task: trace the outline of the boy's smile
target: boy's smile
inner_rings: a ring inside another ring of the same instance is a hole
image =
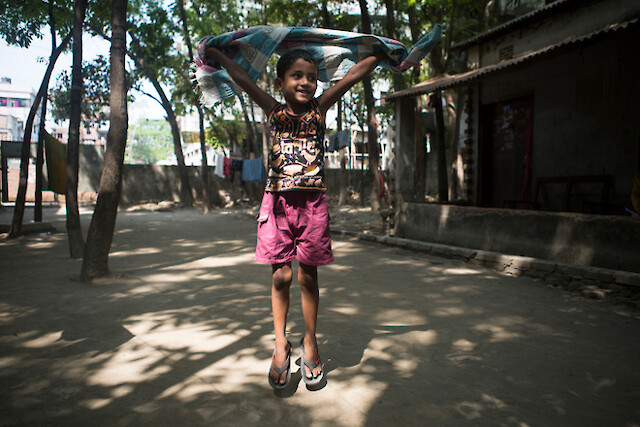
[[[285,73],[283,79],[276,79],[276,86],[282,93],[290,110],[297,114],[306,111],[306,104],[312,100],[315,94],[317,87],[317,65],[300,58],[298,58]]]

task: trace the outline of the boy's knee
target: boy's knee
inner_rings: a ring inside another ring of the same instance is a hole
[[[318,284],[317,283],[317,267],[301,264],[298,273],[298,280],[301,287],[309,288],[310,289],[317,288]]]
[[[290,267],[285,265],[274,269],[272,276],[273,285],[277,290],[281,290],[290,287],[293,278],[292,275],[292,271]]]

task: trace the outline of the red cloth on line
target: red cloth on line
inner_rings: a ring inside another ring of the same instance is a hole
[[[224,158],[223,169],[223,174],[228,177],[231,176],[231,158],[227,157]]]

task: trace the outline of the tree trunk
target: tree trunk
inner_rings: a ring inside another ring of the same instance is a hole
[[[132,34],[128,34],[131,38],[131,45],[135,53],[129,55],[136,63],[150,81],[156,90],[161,100],[161,104],[167,114],[167,120],[170,125],[174,143],[174,152],[176,156],[181,186],[181,195],[182,203],[187,207],[193,207],[193,195],[185,163],[182,149],[180,132],[173,108],[158,80],[156,75],[150,67],[148,67],[137,40]]]
[[[435,111],[436,145],[438,188],[438,200],[442,202],[448,201],[448,182],[446,162],[446,152],[445,133],[444,116],[442,106],[442,99],[440,91],[434,91],[431,96],[431,103]],[[442,51],[441,42],[439,42],[430,53],[430,65],[433,70],[434,75],[441,75],[445,69],[445,65]]]
[[[197,108],[199,117],[199,122],[200,140],[202,156],[202,169],[201,174],[202,176],[203,212],[208,214],[212,209],[212,205],[218,206],[222,206],[222,200],[214,180],[211,180],[209,173],[207,154],[206,134],[204,124],[204,113],[201,106],[198,104]],[[210,193],[210,189],[212,189],[213,193]]]
[[[448,178],[446,156],[445,132],[444,119],[442,104],[442,99],[440,91],[436,91],[432,94],[435,111],[436,131],[436,145],[437,165],[438,187],[438,199],[440,202],[444,202],[448,201]]]
[[[78,258],[82,257],[84,245],[78,206],[78,180],[81,110],[83,81],[82,72],[82,28],[85,17],[87,0],[76,0],[74,7],[73,48],[72,83],[70,94],[70,119],[67,148],[66,177],[66,191],[65,195],[67,214],[66,224],[71,258]]]
[[[364,89],[365,104],[367,109],[368,159],[369,173],[371,182],[370,203],[373,212],[378,212],[380,209],[380,197],[379,156],[377,126],[375,115],[375,110],[371,78],[368,74],[362,81]],[[371,34],[371,24],[366,0],[359,0],[361,11],[362,27],[362,31],[367,34]]]
[[[397,37],[395,29],[396,28],[395,15],[394,4],[394,0],[385,0],[385,6],[387,10],[386,19],[386,26],[387,36],[392,39],[396,39]],[[398,73],[393,73],[394,90],[397,91],[404,89],[405,85],[404,80],[402,75]]]
[[[108,264],[108,256],[113,237],[122,183],[122,170],[127,137],[128,122],[125,62],[126,44],[126,20],[127,0],[112,0],[111,72],[110,77],[110,125],[107,137],[107,147],[101,179],[98,198],[88,233],[84,254],[81,275],[81,280],[86,281],[107,275],[109,271]]]
[[[30,151],[31,138],[33,125],[39,105],[43,97],[47,93],[50,78],[55,64],[60,54],[71,39],[72,34],[70,31],[58,47],[52,54],[44,77],[38,92],[31,107],[25,126],[25,130],[21,155],[21,160],[19,176],[19,185],[12,222],[8,237],[13,238],[18,237],[22,232],[22,225],[24,214],[28,176],[28,170]]]
[[[47,107],[47,98],[45,95],[40,103],[42,103],[41,110],[41,118],[38,135],[36,162],[36,182],[35,195],[34,218],[34,222],[42,222],[42,202],[43,180],[44,150],[44,142],[45,122]]]
[[[413,44],[419,40],[420,34],[420,23],[415,10],[415,4],[407,6],[407,12],[410,30]],[[418,84],[420,77],[420,67],[413,67],[411,75],[411,84]]]
[[[254,145],[255,139],[254,129],[252,125],[251,120],[247,111],[248,107],[246,103],[242,94],[238,94],[238,98],[240,102],[243,114],[245,121],[246,130],[247,134],[247,142],[244,148],[246,157],[249,158],[249,153],[253,152],[256,153]]]
[[[200,143],[202,155],[201,166],[202,193],[203,205],[203,212],[208,214],[212,209],[212,202],[218,206],[222,205],[219,193],[214,183],[213,201],[210,196],[209,189],[211,185],[209,175],[207,153],[207,146],[205,138],[206,135],[204,125],[204,113],[200,104],[194,92],[193,93],[193,99],[198,111],[200,138]],[[184,7],[184,0],[178,0],[177,3],[182,23],[183,31],[183,37],[188,49],[190,63],[193,63],[193,51],[189,33],[187,19]]]
[[[340,147],[339,150],[340,174],[339,193],[339,206],[343,206],[347,204],[348,201],[347,188],[346,155],[347,147]],[[337,131],[340,132],[343,130],[342,114],[343,106],[343,100],[339,99],[337,103]]]
[[[456,108],[450,116],[449,125],[452,130],[451,135],[451,172],[450,185],[451,189],[450,200],[459,200],[462,196],[460,181],[458,175],[459,174],[458,167],[460,154],[460,127],[461,115],[458,109],[463,107],[465,102],[465,91],[459,88],[456,91],[456,99],[454,104],[453,96],[450,97]]]
[[[426,134],[424,130],[420,116],[421,112],[421,98],[417,97],[415,103],[416,119],[414,122],[414,147],[415,151],[414,162],[414,200],[420,203],[425,202],[426,192],[427,154],[426,145]]]
[[[167,119],[170,125],[174,143],[174,152],[176,156],[181,184],[181,196],[184,206],[189,208],[193,207],[193,199],[192,188],[190,184],[187,170],[182,149],[180,132],[176,117],[171,104],[169,100],[166,96],[155,76],[154,77],[154,86],[157,85],[156,90],[158,90],[162,100],[162,104],[167,114]]]
[[[45,95],[42,100],[41,115],[41,119],[38,137],[36,168],[36,189],[34,215],[34,222],[42,222],[42,202],[43,180],[44,152],[44,138],[47,104],[47,98]],[[51,49],[52,55],[55,50],[57,45],[55,20],[54,13],[54,7],[53,2],[49,2],[49,8],[48,6],[51,40]]]

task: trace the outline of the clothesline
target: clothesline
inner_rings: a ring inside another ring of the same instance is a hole
[[[242,182],[261,181],[267,180],[262,158],[241,160],[231,158],[222,154],[215,154],[213,163],[214,167],[214,174],[222,178],[229,178],[232,182],[236,173],[241,172]]]
[[[242,92],[218,63],[204,56],[205,49],[210,46],[218,48],[246,70],[252,80],[256,82],[265,69],[269,59],[274,53],[280,55],[292,49],[302,49],[311,53],[318,63],[318,80],[326,82],[341,77],[358,61],[377,52],[384,52],[385,58],[380,62],[380,66],[395,72],[401,72],[419,64],[442,36],[440,25],[436,25],[433,30],[424,36],[409,50],[399,41],[379,36],[319,28],[257,26],[202,39],[199,44],[199,55],[194,61],[191,75],[198,87],[203,105],[210,107],[223,100]]]

